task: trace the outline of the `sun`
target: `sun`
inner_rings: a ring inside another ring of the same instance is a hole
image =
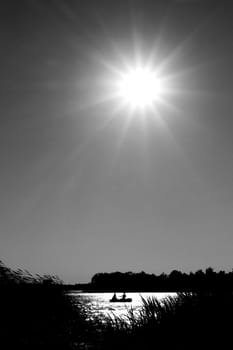
[[[136,67],[132,68],[127,71],[122,73],[120,76],[118,84],[118,93],[119,97],[123,99],[124,104],[128,105],[132,109],[139,109],[143,110],[153,106],[158,98],[160,93],[161,87],[160,80],[156,73],[152,70],[141,66]]]
[[[112,60],[100,57],[98,62],[101,68],[93,96],[93,102],[89,105],[103,107],[104,111],[108,111],[108,115],[111,121],[117,116],[117,120],[126,120],[126,124],[130,125],[132,121],[141,121],[146,124],[146,120],[151,118],[161,120],[162,109],[169,108],[171,104],[168,99],[171,94],[169,75],[164,68],[161,62],[153,58],[153,55],[148,54],[148,59],[138,52],[130,58],[119,53],[119,60]]]

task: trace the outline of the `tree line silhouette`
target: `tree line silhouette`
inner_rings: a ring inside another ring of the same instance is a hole
[[[213,268],[209,267],[207,269],[194,272],[186,273],[176,270],[171,271],[169,274],[162,273],[159,275],[146,273],[143,271],[138,273],[128,272],[96,273],[92,278],[90,283],[86,284],[76,284],[77,289],[97,291],[149,291],[190,291],[213,290],[220,291],[222,290],[233,291],[233,270],[229,272],[222,271],[216,272]]]

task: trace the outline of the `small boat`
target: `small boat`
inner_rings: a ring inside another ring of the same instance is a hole
[[[115,292],[113,296],[110,300],[110,302],[124,302],[122,303],[128,302],[132,302],[132,299],[130,298],[126,298],[126,294],[124,293],[121,298],[117,298]]]
[[[111,301],[109,302],[124,302],[122,303],[128,302],[132,302],[132,298],[119,298],[121,299],[115,298],[117,299],[113,298],[109,300]]]

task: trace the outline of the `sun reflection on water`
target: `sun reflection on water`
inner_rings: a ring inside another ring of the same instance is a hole
[[[85,302],[86,307],[90,312],[91,316],[111,316],[124,317],[128,314],[128,310],[133,310],[136,314],[142,306],[142,298],[146,299],[149,297],[154,297],[161,300],[169,296],[175,296],[177,293],[155,293],[151,292],[133,293],[127,293],[127,298],[132,298],[132,302],[126,303],[122,302],[116,303],[111,303],[110,300],[114,293],[85,293],[73,291],[68,294],[70,295],[79,298]],[[121,295],[119,292],[116,297],[120,297]]]

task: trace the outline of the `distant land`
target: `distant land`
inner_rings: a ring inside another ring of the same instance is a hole
[[[145,273],[144,271],[138,273],[128,272],[124,273],[120,272],[104,273],[98,273],[94,275],[89,283],[77,283],[72,285],[68,284],[64,285],[65,288],[85,292],[112,292],[116,291],[139,292],[183,292],[208,290],[221,291],[233,291],[233,270],[230,272],[226,272],[222,270],[217,273],[210,267],[205,270],[199,270],[195,272],[186,273],[176,270],[174,270],[169,274],[162,273],[159,275]]]

